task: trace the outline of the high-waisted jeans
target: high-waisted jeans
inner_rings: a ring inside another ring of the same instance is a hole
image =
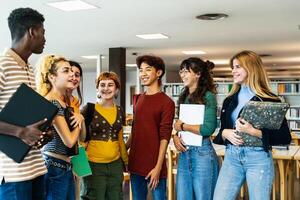
[[[194,200],[192,199],[201,200],[211,200],[212,198],[218,175],[218,162],[216,154],[214,149],[209,138],[203,140],[202,146],[198,147],[189,146],[187,151],[179,154],[178,164],[177,177],[176,182],[177,200]]]
[[[241,146],[227,145],[225,154],[225,158],[221,168],[214,194],[214,200],[234,200],[238,194],[242,185],[246,180],[249,192],[249,196],[251,200],[263,200],[270,199],[272,184],[274,177],[274,166],[272,157],[271,152],[265,152],[262,147],[247,147]]]

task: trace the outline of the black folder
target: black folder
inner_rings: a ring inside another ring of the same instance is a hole
[[[0,120],[8,123],[24,127],[30,125],[39,121],[43,119],[47,118],[47,121],[42,125],[38,128],[42,131],[46,131],[51,125],[53,119],[58,112],[58,108],[42,96],[35,91],[30,87],[23,83],[12,96],[9,101],[5,106],[0,113]],[[0,150],[13,160],[18,163],[22,162],[24,158],[32,147],[28,145],[20,139],[16,137],[4,134],[0,134]]]

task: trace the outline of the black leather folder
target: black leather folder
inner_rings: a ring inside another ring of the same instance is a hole
[[[24,127],[30,125],[39,121],[43,119],[47,118],[47,121],[42,125],[38,128],[42,131],[46,131],[51,125],[53,119],[58,112],[58,108],[42,96],[35,91],[30,87],[23,83],[20,86],[7,103],[0,113],[0,120],[8,123]],[[18,163],[22,162],[24,158],[32,147],[28,145],[20,139],[16,137],[3,134],[0,133],[0,151],[1,151]]]

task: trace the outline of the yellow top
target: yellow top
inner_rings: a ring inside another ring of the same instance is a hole
[[[128,157],[124,140],[123,139],[123,130],[120,130],[118,137],[118,141],[113,141],[109,140],[107,141],[95,140],[91,140],[88,142],[87,149],[87,153],[89,161],[97,163],[109,163],[118,159],[121,157],[125,164],[127,165],[128,163]],[[117,107],[115,106],[107,108],[108,107],[103,107],[99,104],[95,104],[95,111],[101,114],[110,124],[111,125],[115,122],[117,113]]]
[[[75,113],[80,113],[80,103],[78,98],[74,96],[72,96],[70,103],[70,107],[72,107],[73,108]]]

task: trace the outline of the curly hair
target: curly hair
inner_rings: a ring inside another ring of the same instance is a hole
[[[196,89],[193,93],[189,94],[189,89],[186,85],[183,89],[179,97],[178,104],[180,104],[184,103],[184,102],[187,97],[189,98],[189,102],[191,103],[200,104],[198,103],[204,104],[206,103],[204,97],[206,92],[209,91],[215,94],[216,94],[216,86],[213,80],[212,74],[211,72],[214,66],[214,63],[207,61],[206,62],[199,58],[195,57],[191,57],[183,61],[182,62],[180,66],[180,70],[185,69],[189,71],[191,70],[195,73],[200,75],[197,85]]]
[[[65,57],[60,56],[50,55],[46,55],[43,57],[41,57],[36,66],[36,81],[37,89],[38,93],[42,95],[43,96],[47,95],[52,88],[52,86],[48,78],[48,75],[51,74],[56,74],[57,72],[58,67],[57,64],[58,63],[62,61],[68,62]]]
[[[29,28],[36,27],[37,27],[43,24],[44,20],[45,20],[42,14],[41,14],[37,11],[31,8],[20,8],[13,10],[10,14],[8,18],[8,24],[11,34],[11,36],[12,40],[19,41],[24,35]]]

